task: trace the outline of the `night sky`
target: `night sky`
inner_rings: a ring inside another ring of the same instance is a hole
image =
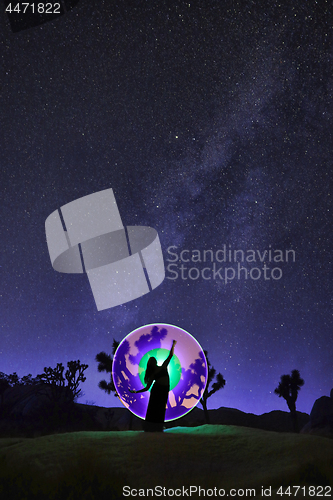
[[[107,396],[97,385],[104,375],[97,372],[96,354],[102,350],[111,353],[113,339],[120,341],[131,331],[145,324],[160,323],[174,324],[190,332],[208,353],[210,361],[226,380],[225,387],[207,401],[209,409],[225,406],[259,414],[277,409],[288,411],[285,401],[273,393],[282,375],[298,369],[305,383],[298,396],[297,410],[309,412],[315,399],[330,392],[333,385],[332,348],[332,209],[333,44],[332,35],[333,9],[332,2],[224,0],[179,1],[131,0],[82,0],[71,12],[35,28],[13,34],[2,10],[0,25],[1,93],[0,118],[0,179],[1,201],[0,242],[0,371],[21,376],[43,372],[43,367],[78,359],[89,366],[81,400],[105,406],[121,405],[113,395]],[[152,292],[125,304],[98,312],[86,275],[59,273],[52,269],[45,236],[45,220],[52,212],[75,199],[112,187],[124,225],[151,226],[159,233],[166,269],[166,280]],[[256,257],[240,263],[244,270],[237,275],[241,252],[233,259],[234,249]],[[231,251],[231,262],[222,262],[223,250]],[[229,276],[236,276],[226,284],[225,268]]]

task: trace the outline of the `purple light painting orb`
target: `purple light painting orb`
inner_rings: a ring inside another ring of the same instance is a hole
[[[138,328],[125,337],[119,345],[114,356],[112,374],[114,385],[122,403],[133,413],[140,418],[144,419],[146,414],[149,399],[150,391],[134,394],[128,390],[141,390],[145,385],[143,381],[148,359],[152,356],[156,357],[159,366],[167,358],[173,339],[177,341],[173,357],[168,366],[170,381],[170,388],[165,417],[165,421],[173,420],[181,417],[190,411],[200,400],[206,385],[208,374],[207,362],[203,350],[195,338],[186,331],[176,326],[165,324],[150,324]]]

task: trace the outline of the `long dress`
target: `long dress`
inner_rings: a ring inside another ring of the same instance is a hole
[[[164,423],[166,408],[170,386],[169,377],[167,367],[163,367],[159,370],[153,375],[154,382],[151,389],[150,396],[145,419],[144,426],[144,430],[152,432],[156,431],[158,432],[162,432]],[[164,384],[159,383],[158,380],[163,377],[167,377],[168,383]]]

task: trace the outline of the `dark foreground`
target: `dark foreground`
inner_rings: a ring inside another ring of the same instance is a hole
[[[274,498],[294,498],[295,488],[291,489],[292,495],[285,494],[276,496],[276,492],[281,485],[283,493],[287,487],[303,486],[299,498],[314,498],[313,492],[322,493],[321,497],[332,497],[333,477],[333,440],[323,437],[272,432],[242,427],[219,425],[205,425],[199,427],[170,429],[163,433],[146,433],[134,431],[112,432],[78,432],[44,436],[36,438],[10,438],[0,439],[0,498],[5,500],[26,499],[110,500],[123,498],[222,498],[221,493],[238,498],[260,497],[263,487]],[[309,485],[315,486],[317,490],[307,490]]]

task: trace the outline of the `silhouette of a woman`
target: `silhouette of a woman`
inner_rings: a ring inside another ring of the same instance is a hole
[[[158,366],[157,361],[155,357],[150,357],[148,361],[144,379],[146,386],[140,390],[130,390],[131,393],[139,393],[148,391],[152,385],[151,391],[144,424],[144,431],[156,432],[163,432],[163,427],[168,396],[170,388],[170,382],[167,367],[173,355],[176,342],[174,339],[168,356],[161,366]]]

